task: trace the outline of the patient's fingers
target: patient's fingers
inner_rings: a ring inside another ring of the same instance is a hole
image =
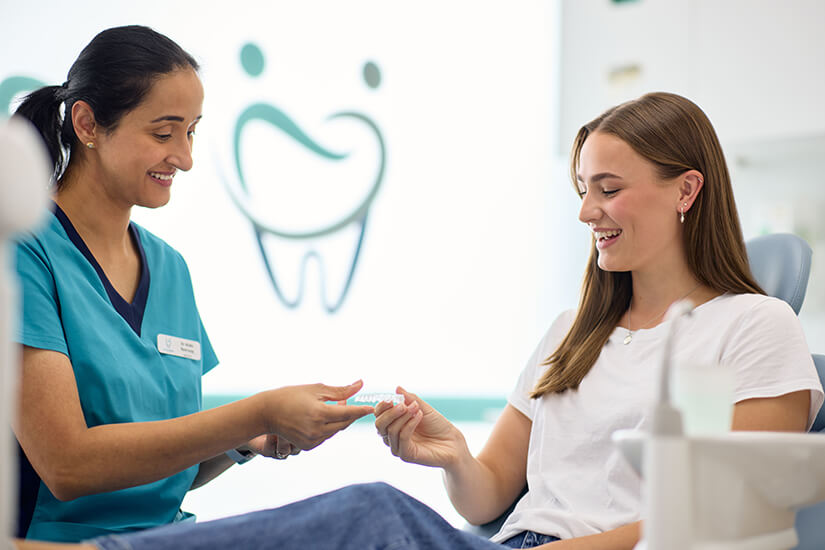
[[[406,405],[400,404],[386,410],[385,412],[376,415],[375,425],[378,432],[382,436],[386,435],[389,425],[406,412]]]
[[[403,459],[409,456],[411,439],[413,433],[423,418],[423,412],[419,410],[411,416],[411,417],[401,428],[398,433],[397,444],[397,455]]]
[[[389,410],[393,408],[394,404],[389,401],[382,401],[375,405],[374,412],[375,416],[377,417]]]
[[[400,441],[403,433],[407,433],[407,439],[413,431],[403,432],[405,426],[414,419],[419,410],[417,403],[414,403],[409,406],[404,406],[403,413],[392,421],[386,428],[386,434],[385,443],[388,443],[394,456],[399,456],[399,450],[402,446]]]

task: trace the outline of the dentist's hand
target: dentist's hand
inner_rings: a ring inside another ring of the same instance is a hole
[[[260,455],[275,459],[282,460],[291,455],[297,455],[302,450],[285,439],[281,438],[274,434],[267,434],[256,437],[239,448],[250,450]]]
[[[344,429],[357,419],[373,412],[373,406],[358,406],[341,404],[361,389],[363,384],[360,380],[348,386],[330,386],[319,384],[283,387],[258,394],[261,416],[266,433],[275,435],[298,450],[308,450],[314,448],[339,431]]]
[[[407,462],[430,466],[446,468],[464,458],[470,454],[463,436],[457,428],[428,404],[413,394],[405,391],[399,385],[397,392],[405,395],[405,403],[394,406],[386,401],[375,406],[375,425],[385,444],[390,447],[392,454]]]

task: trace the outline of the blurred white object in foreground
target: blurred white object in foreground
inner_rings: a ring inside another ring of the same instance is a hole
[[[635,550],[787,550],[798,545],[795,522],[796,509],[825,500],[825,438],[818,435],[781,432],[740,432],[685,436],[682,427],[682,412],[671,404],[670,387],[672,351],[681,316],[690,315],[693,305],[684,300],[672,305],[666,316],[672,323],[665,345],[657,399],[652,412],[651,431],[619,430],[613,434],[613,439],[634,468],[645,478],[643,536]],[[731,421],[729,408],[721,407],[717,409],[724,421]]]
[[[49,158],[40,137],[31,125],[23,119],[13,118],[0,124],[0,544],[7,544],[8,538],[16,531],[17,459],[15,441],[8,428],[11,424],[11,416],[16,407],[19,358],[18,347],[11,344],[12,332],[15,328],[19,309],[17,301],[17,281],[13,274],[11,239],[16,233],[34,228],[43,218],[47,210],[51,172]]]

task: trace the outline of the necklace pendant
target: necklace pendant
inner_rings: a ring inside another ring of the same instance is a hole
[[[628,332],[623,341],[624,346],[625,345],[628,345],[632,340],[632,332],[628,331]]]

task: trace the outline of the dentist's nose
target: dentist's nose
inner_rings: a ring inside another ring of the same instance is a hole
[[[191,169],[193,165],[192,152],[192,142],[189,136],[187,136],[176,141],[174,149],[169,156],[168,162],[180,170],[187,171]]]

